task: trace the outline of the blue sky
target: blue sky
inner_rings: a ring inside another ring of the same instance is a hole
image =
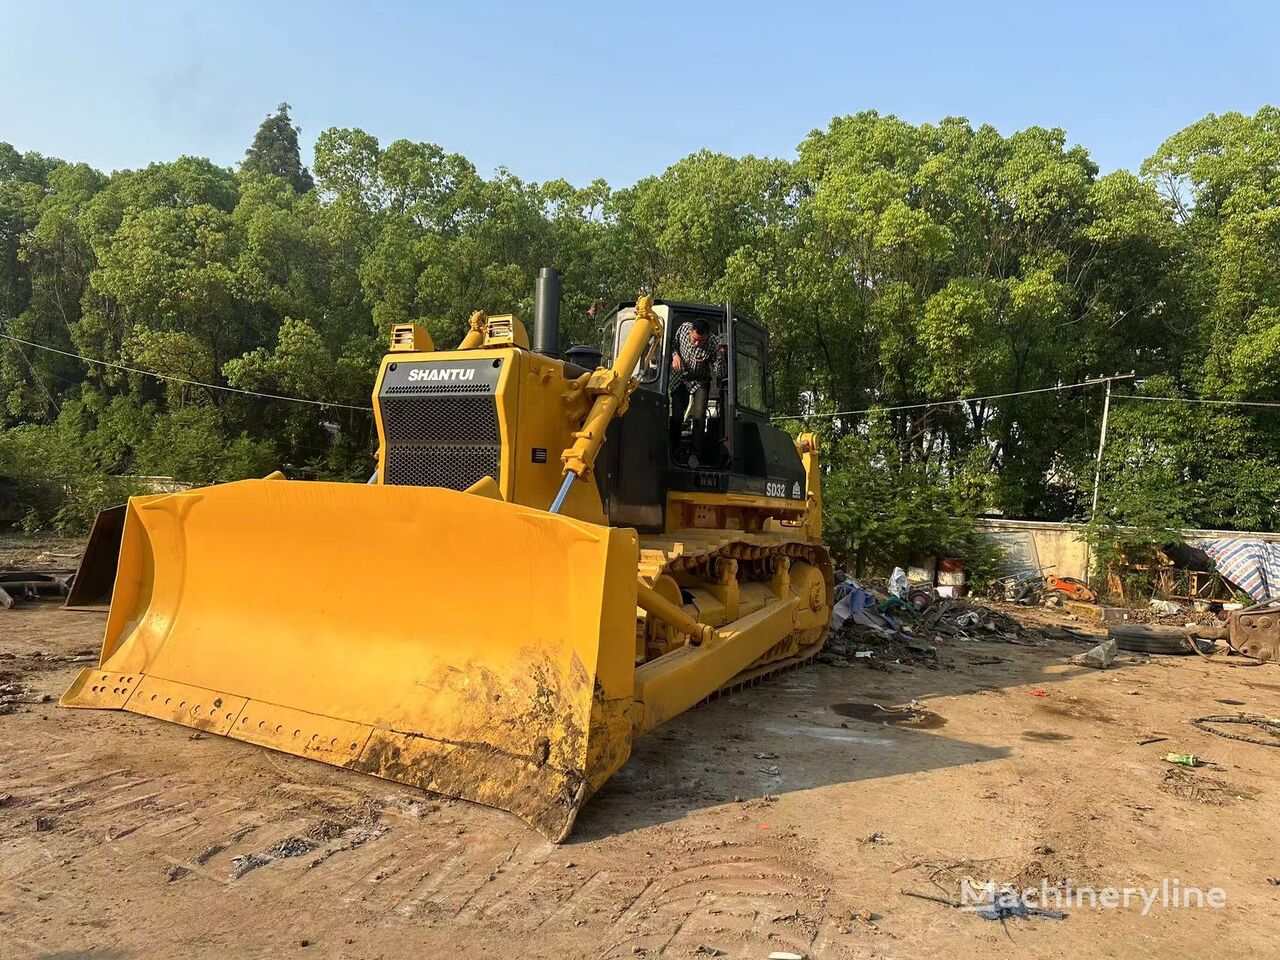
[[[1280,100],[1280,4],[1231,2],[923,3],[667,3],[397,3],[267,2],[89,2],[0,0],[0,140],[111,170],[196,153],[228,166],[238,162],[258,123],[281,99],[293,103],[308,162],[314,135],[328,126],[359,126],[386,143],[401,137],[431,141],[468,156],[486,174],[502,164],[526,179],[606,180],[624,186],[703,146],[727,153],[789,156],[806,133],[837,115],[871,108],[919,123],[957,114],[1008,132],[1033,124],[1064,127],[1071,142],[1084,144],[1104,170],[1138,165],[1167,136],[1208,112],[1245,111]]]

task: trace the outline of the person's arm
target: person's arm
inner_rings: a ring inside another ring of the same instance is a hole
[[[690,330],[690,324],[687,322],[681,325],[677,330],[675,334],[671,366],[673,370],[679,372],[683,371],[684,367],[681,352],[684,346]]]

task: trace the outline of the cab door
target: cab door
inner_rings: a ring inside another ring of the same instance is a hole
[[[728,379],[728,402],[726,439],[731,459],[737,468],[743,449],[743,430],[746,423],[767,423],[766,374],[767,337],[763,328],[755,322],[734,313],[730,304],[725,304],[725,328],[728,333],[727,363]]]
[[[668,463],[667,438],[667,404],[664,349],[652,364],[637,371],[639,386],[631,395],[626,414],[609,423],[606,442],[596,468],[596,477],[610,525],[631,526],[644,533],[664,530],[666,491],[665,473]],[[635,317],[635,305],[621,304],[605,321],[605,361],[610,363],[629,333]],[[669,308],[659,303],[656,307],[664,322],[664,340],[669,338]]]

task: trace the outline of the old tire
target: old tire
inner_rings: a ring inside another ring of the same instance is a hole
[[[1125,651],[1172,655],[1187,655],[1193,652],[1189,645],[1188,634],[1186,628],[1157,625],[1132,624],[1108,627],[1108,637],[1116,640],[1118,647]]]

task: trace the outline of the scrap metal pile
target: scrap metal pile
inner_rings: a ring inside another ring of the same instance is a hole
[[[939,645],[950,642],[980,640],[1039,646],[1055,639],[1096,642],[1097,637],[1065,627],[1031,627],[990,606],[967,600],[942,596],[931,586],[916,585],[894,591],[880,581],[861,582],[846,579],[836,587],[837,602],[833,614],[833,631],[822,660],[839,665],[854,660],[936,663]]]

